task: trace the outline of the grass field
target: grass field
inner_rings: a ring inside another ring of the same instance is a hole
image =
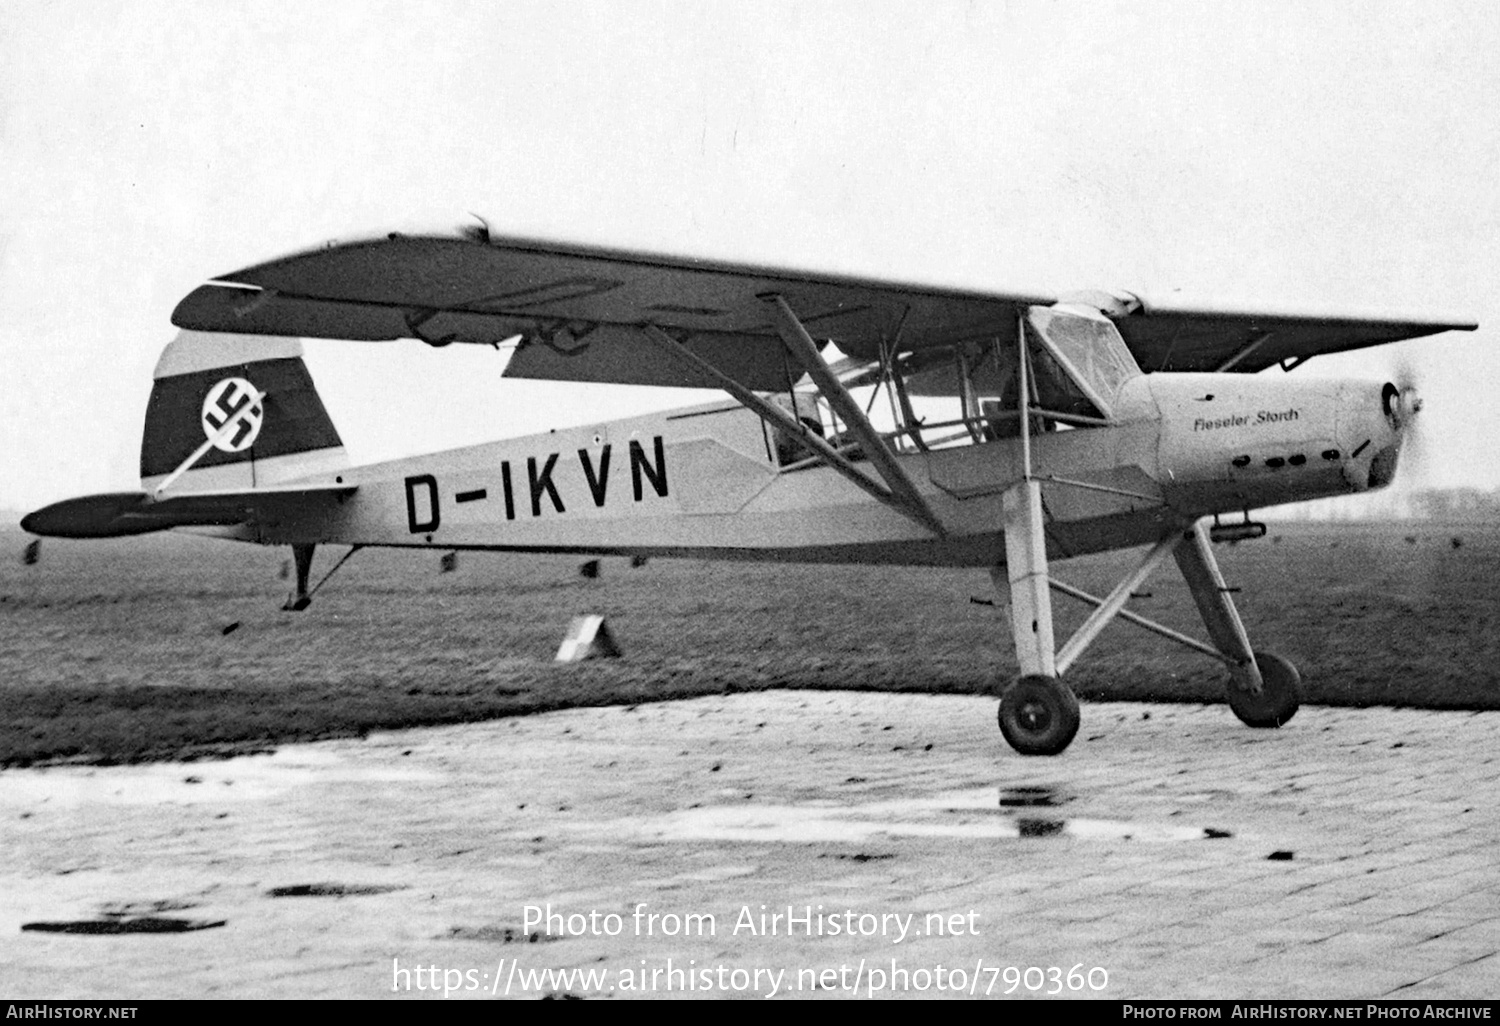
[[[0,533],[0,666],[5,712],[0,727],[0,767],[64,761],[106,763],[243,753],[294,740],[360,735],[374,729],[469,721],[579,705],[626,704],[732,691],[787,688],[993,693],[1016,671],[999,609],[969,599],[994,597],[985,572],[903,568],[819,567],[656,560],[636,569],[623,559],[605,559],[597,580],[579,576],[580,558],[460,554],[454,572],[440,573],[438,552],[366,550],[356,555],[301,614],[279,611],[291,583],[280,576],[289,552],[178,535],[89,543],[46,540],[34,566],[20,558],[28,537],[13,528]],[[1271,539],[1216,549],[1256,647],[1281,652],[1301,667],[1305,704],[1500,709],[1500,614],[1490,589],[1500,576],[1500,529],[1486,526],[1274,524]],[[1082,700],[1220,701],[1225,674],[1219,664],[1118,623],[1093,646],[1069,677]],[[579,613],[605,614],[626,657],[559,666],[551,661],[571,618]],[[1202,637],[1192,602],[1170,562],[1131,607]],[[1136,557],[1128,552],[1059,564],[1059,577],[1103,594]],[[1060,641],[1086,610],[1059,596]],[[343,550],[331,549],[319,552],[315,581]]]

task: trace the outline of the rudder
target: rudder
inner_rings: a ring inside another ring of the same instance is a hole
[[[187,470],[169,484],[169,492],[256,488],[335,471],[348,465],[347,454],[303,361],[301,340],[293,338],[182,331],[164,350],[157,364],[145,421],[141,454],[142,487],[152,491],[203,449]]]

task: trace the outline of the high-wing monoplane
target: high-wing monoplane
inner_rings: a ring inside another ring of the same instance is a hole
[[[1079,706],[1064,677],[1104,626],[1117,616],[1226,664],[1230,708],[1250,727],[1279,727],[1298,710],[1300,675],[1285,658],[1252,649],[1209,542],[1263,535],[1253,509],[1387,486],[1419,403],[1414,390],[1389,383],[1252,374],[1278,364],[1287,373],[1314,356],[1476,326],[1462,320],[1326,313],[1280,313],[1158,306],[1129,293],[995,293],[496,237],[483,228],[445,235],[394,234],[324,246],[217,277],[184,297],[171,318],[181,330],[157,363],[141,449],[142,490],[71,499],[31,513],[21,524],[34,534],[102,538],[182,527],[292,549],[298,577],[288,608],[304,608],[317,544],[984,567],[990,572],[1008,617],[1021,674],[1000,697],[999,725],[1007,741],[1022,754],[1061,753],[1079,729]],[[303,337],[510,346],[506,378],[717,388],[730,396],[707,405],[386,462],[352,467],[301,358]],[[1133,591],[1169,556],[1179,567],[1208,631],[1204,643],[1124,608]],[[1073,556],[1136,546],[1145,554],[1109,595],[1093,596],[1056,578],[1051,564]],[[1095,608],[1061,649],[1055,645],[1051,601],[1054,590]]]

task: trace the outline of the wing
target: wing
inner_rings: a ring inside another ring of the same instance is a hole
[[[674,360],[642,336],[642,325],[655,325],[740,383],[761,392],[786,390],[788,371],[782,343],[757,295],[774,292],[785,296],[811,331],[859,359],[880,359],[880,346],[898,340],[903,348],[942,345],[1004,331],[1014,337],[1017,305],[1053,302],[1051,295],[983,293],[523,240],[390,234],[376,239],[328,246],[227,274],[187,296],[173,313],[174,324],[208,330],[379,340],[415,337],[439,346],[457,341],[496,344],[521,336],[505,374],[511,377],[704,387],[715,383]]]
[[[762,297],[773,292],[783,296],[810,333],[858,360],[877,361],[885,354],[949,347],[970,340],[1014,341],[1020,314],[1027,306],[1057,302],[1054,294],[967,290],[491,236],[483,229],[443,236],[398,234],[329,245],[226,274],[189,294],[174,311],[173,323],[188,329],[366,340],[417,338],[434,345],[462,342],[493,344],[519,339],[505,376],[650,385],[713,387],[713,378],[675,359],[644,336],[643,326],[657,327],[721,372],[753,391],[785,391],[795,376]],[[1257,370],[1279,359],[1314,355],[1473,325],[1430,320],[1310,317],[1149,308],[1133,300],[1105,304],[1145,370],[1213,370],[1271,331],[1234,369]]]
[[[341,499],[356,491],[353,485],[328,486],[284,486],[241,491],[206,491],[156,497],[142,491],[97,494],[57,502],[25,516],[20,525],[25,531],[42,536],[69,538],[121,537],[186,526],[228,526],[332,507]]]
[[[1136,309],[1114,319],[1143,371],[1217,371],[1254,372],[1278,363],[1290,364],[1319,355],[1356,349],[1453,330],[1473,331],[1477,323],[1460,319],[1338,312],[1262,312],[1140,303]]]

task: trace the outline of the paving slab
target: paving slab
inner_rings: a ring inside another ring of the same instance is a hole
[[[1305,708],[1283,730],[1247,730],[1223,707],[1089,703],[1078,741],[1060,758],[1021,758],[1001,743],[989,698],[878,694],[771,692],[596,709],[285,747],[274,754],[189,764],[0,771],[0,993],[9,998],[328,997],[430,999],[514,997],[792,997],[1495,998],[1500,983],[1500,714]]]

